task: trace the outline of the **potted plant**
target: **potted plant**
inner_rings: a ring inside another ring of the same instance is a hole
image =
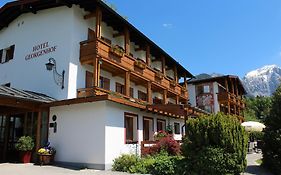
[[[46,145],[38,150],[37,153],[39,157],[40,165],[45,165],[52,164],[54,159],[55,153],[56,155],[56,150],[52,147],[50,146],[50,142],[47,142]]]
[[[124,50],[121,46],[117,45],[114,46],[113,45],[110,49],[110,52],[118,57],[123,57],[125,51]]]
[[[20,151],[20,154],[21,162],[26,163],[30,163],[31,158],[32,150],[34,147],[34,143],[33,139],[29,136],[22,136],[22,138],[21,136],[15,146],[16,150]]]
[[[145,69],[146,68],[146,64],[141,60],[139,59],[135,61],[134,64],[135,66],[141,69]]]

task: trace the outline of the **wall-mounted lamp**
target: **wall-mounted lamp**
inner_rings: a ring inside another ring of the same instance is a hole
[[[56,66],[56,62],[54,58],[49,58],[49,62],[44,65],[46,65],[46,69],[49,71],[52,71],[53,69],[53,75],[55,83],[59,86],[61,86],[61,89],[64,89],[64,76],[65,72],[63,69],[62,74],[59,74],[57,71]]]

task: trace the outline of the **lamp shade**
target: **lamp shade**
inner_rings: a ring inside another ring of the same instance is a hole
[[[53,69],[54,64],[50,62],[45,64],[46,65],[46,69],[50,71]]]

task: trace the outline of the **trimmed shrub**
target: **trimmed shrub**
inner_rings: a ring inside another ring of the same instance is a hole
[[[280,175],[281,173],[281,106],[281,86],[279,86],[275,93],[274,93],[272,101],[272,108],[270,112],[270,115],[266,118],[265,122],[266,128],[265,127],[264,141],[264,145],[262,150],[263,152],[263,161],[262,165],[269,169],[270,170],[274,173]]]
[[[119,157],[115,159],[114,159],[113,163],[112,170],[115,171],[130,172],[130,168],[135,165],[136,165],[136,164],[140,159],[141,158],[133,154],[124,154]]]
[[[167,135],[167,136],[160,139],[156,144],[149,148],[145,151],[144,155],[151,155],[158,154],[163,151],[168,153],[168,155],[173,156],[180,155],[181,151],[181,148],[179,143],[174,139],[172,135]]]
[[[178,156],[169,156],[167,152],[162,151],[160,154],[156,154],[152,156],[148,155],[148,156],[142,158],[138,158],[137,156],[133,156],[136,158],[132,158],[132,156],[132,155],[124,155],[114,160],[113,170],[117,171],[121,171],[131,173],[151,174],[154,175],[172,175],[176,174],[177,167],[178,163],[182,160],[182,157]]]
[[[184,174],[210,174],[214,173],[216,174],[222,172],[234,174],[238,174],[246,169],[246,159],[248,140],[247,134],[236,117],[234,116],[225,115],[221,113],[207,116],[201,116],[195,119],[189,119],[186,126],[187,128],[187,136],[184,140],[182,148],[183,154],[185,157],[184,161],[187,165],[183,166],[187,168],[187,170],[182,172]],[[211,173],[203,173],[203,170],[210,172]]]

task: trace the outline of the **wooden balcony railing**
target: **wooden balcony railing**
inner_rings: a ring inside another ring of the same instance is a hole
[[[233,94],[225,92],[221,93],[219,93],[218,96],[218,101],[222,103],[227,102],[229,102],[242,108],[246,107],[245,106],[245,104],[240,96],[237,96]]]
[[[108,64],[115,65],[125,70],[131,71],[131,73],[140,78],[151,81],[158,85],[164,89],[167,89],[174,93],[182,98],[187,99],[188,97],[188,93],[185,88],[178,83],[165,76],[158,71],[152,68],[147,66],[145,62],[140,60],[136,59],[129,55],[124,53],[120,46],[111,46],[110,44],[99,38],[96,39],[84,41],[80,43],[80,60],[81,64],[91,64],[96,56],[100,56],[102,60]]]

